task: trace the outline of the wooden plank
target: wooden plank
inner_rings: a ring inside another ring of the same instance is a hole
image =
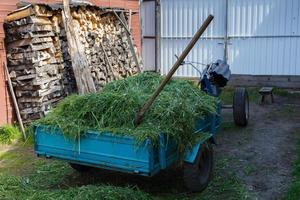
[[[5,22],[9,22],[21,19],[29,16],[33,14],[34,12],[32,8],[32,6],[27,6],[26,8],[17,10],[14,12],[10,14],[9,13],[5,19]]]
[[[259,93],[263,94],[266,93],[272,93],[273,89],[273,87],[262,87],[259,91]]]
[[[74,24],[70,10],[69,4],[69,0],[63,0],[63,10],[62,15],[64,26],[66,32],[69,52],[70,54],[71,60],[78,91],[79,94],[83,94],[91,92],[96,92],[96,90],[89,67],[88,61],[85,54],[84,49],[84,48],[80,42],[79,38],[77,34],[75,34],[79,32],[79,24]]]
[[[130,32],[131,30],[132,22],[131,24],[132,20],[132,11],[130,8],[129,12],[129,16],[128,23]]]
[[[52,23],[49,18],[45,17],[29,16],[28,17],[20,19],[20,20],[9,22],[5,23],[5,26],[9,28],[17,26],[21,26],[29,24],[47,25],[51,25]]]
[[[16,33],[13,35],[8,35],[6,36],[6,40],[8,43],[11,42],[18,40],[29,38],[33,38],[48,37],[53,37],[54,35],[55,34],[51,31],[52,32],[47,31],[45,32],[36,32],[20,33]]]
[[[11,28],[6,29],[6,33],[13,34],[17,32],[20,33],[37,32],[49,31],[49,32],[53,30],[53,29],[52,25],[46,25],[30,24],[26,24],[28,25],[20,26],[19,26]]]
[[[27,38],[15,41],[12,42],[7,44],[7,48],[13,48],[18,47],[27,46],[31,44],[36,44],[48,42],[52,42],[52,38],[50,37],[44,37],[42,38]]]

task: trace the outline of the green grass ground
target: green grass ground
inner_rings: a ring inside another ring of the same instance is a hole
[[[111,174],[102,179],[98,177],[96,181],[91,181],[93,173],[83,174],[76,172],[65,162],[35,157],[32,146],[28,144],[24,145],[21,141],[1,149],[0,154],[0,199],[4,200],[43,199],[137,199],[213,199],[248,199],[249,195],[242,183],[236,177],[234,173],[228,170],[231,160],[227,158],[220,158],[216,159],[215,172],[214,177],[209,186],[203,193],[190,193],[184,188],[181,177],[168,182],[169,177],[176,177],[178,172],[177,170],[167,175],[162,175],[166,178],[155,177],[151,181],[142,179],[138,181],[130,181],[131,176],[124,178],[129,180],[127,184],[123,182],[114,184],[106,179],[115,179],[119,174]],[[134,180],[139,179],[139,177],[132,177]]]

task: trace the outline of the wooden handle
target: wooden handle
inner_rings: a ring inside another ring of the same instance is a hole
[[[168,73],[165,78],[158,87],[151,97],[150,97],[139,111],[136,116],[135,121],[135,126],[138,126],[141,122],[145,113],[150,107],[154,101],[160,93],[164,88],[167,83],[168,83],[175,72],[184,60],[185,58],[194,46],[200,37],[214,18],[212,15],[209,15],[202,25],[195,34],[189,43],[179,57],[171,69]]]

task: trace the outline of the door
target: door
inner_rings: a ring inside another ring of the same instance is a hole
[[[144,68],[145,71],[155,71],[156,69],[156,36],[156,25],[155,21],[156,17],[155,10],[156,6],[155,5],[155,0],[147,0],[149,1],[144,0],[141,5],[142,13],[142,56]]]

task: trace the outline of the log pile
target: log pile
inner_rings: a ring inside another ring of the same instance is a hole
[[[8,15],[5,25],[7,62],[11,80],[13,84],[19,107],[21,116],[25,123],[39,118],[45,115],[56,103],[67,95],[76,92],[76,78],[73,71],[71,58],[69,52],[67,37],[62,17],[62,9],[54,10],[47,6],[43,5],[31,5],[26,8]],[[124,25],[113,12],[108,12],[92,6],[80,6],[71,8],[71,14],[73,18],[73,24],[83,50],[88,62],[89,68],[96,90],[100,91],[107,82],[119,79],[135,74],[139,72],[140,58],[137,62],[134,58],[136,52],[130,51],[130,42]]]
[[[71,9],[71,13],[73,18],[73,24],[74,28],[78,33],[79,39],[84,49],[93,78],[96,89],[98,92],[108,82],[130,76],[139,72],[139,63],[136,63],[133,56],[138,53],[135,47],[135,52],[130,52],[129,39],[126,33],[126,29],[115,15],[113,12],[106,12],[94,7],[80,7]]]
[[[60,49],[55,42],[59,40],[53,28],[51,19],[53,15],[52,11],[45,6],[35,5],[14,13],[8,17],[7,21],[5,24],[7,58],[9,71],[16,95],[21,116],[25,123],[44,116],[51,107],[65,96],[66,92],[62,81],[65,73],[62,56],[60,53]]]

